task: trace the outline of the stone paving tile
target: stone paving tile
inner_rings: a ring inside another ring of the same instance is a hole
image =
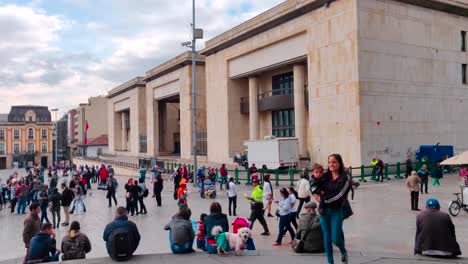
[[[414,242],[415,224],[416,213],[409,210],[409,194],[405,188],[403,181],[393,180],[383,183],[363,183],[356,192],[355,201],[351,203],[355,214],[349,219],[345,221],[344,227],[347,247],[350,252],[365,252],[367,257],[377,258],[373,261],[388,261],[384,259],[378,260],[383,254],[396,254],[400,256],[411,256]],[[163,193],[163,206],[158,208],[154,199],[150,196],[145,201],[148,211],[147,215],[130,217],[138,226],[142,235],[142,240],[136,254],[157,254],[170,252],[168,244],[168,233],[162,229],[177,209],[176,201],[172,199],[172,185],[166,181]],[[80,221],[83,232],[87,234],[91,241],[93,250],[88,254],[88,258],[106,257],[105,245],[102,239],[102,233],[106,224],[113,219],[115,207],[107,208],[107,202],[104,191],[97,191],[93,185],[94,191],[86,197],[87,213],[72,216],[72,220]],[[0,239],[8,243],[0,248],[0,260],[13,259],[24,256],[24,247],[21,236],[22,230],[23,215],[10,214],[6,209],[0,212]],[[459,191],[456,181],[457,176],[445,176],[441,181],[442,187],[434,188],[430,186],[429,190],[430,194],[420,196],[421,209],[426,198],[431,197],[439,198],[443,211],[447,211],[448,203],[453,197],[452,193]],[[260,224],[256,222],[253,231],[253,236],[258,250],[272,251],[272,243],[275,239],[278,223],[276,218],[267,218],[272,236],[268,237],[258,236],[262,231]],[[468,254],[468,224],[466,212],[461,212],[458,217],[452,218],[456,227],[457,235],[463,254]],[[210,205],[214,200],[199,198],[197,190],[190,186],[189,207],[193,210],[192,218],[198,219],[200,214],[208,211]],[[250,193],[250,188],[244,185],[239,186],[238,211],[238,216],[249,217],[249,203],[241,195]],[[117,196],[119,204],[124,205],[125,201],[123,187],[127,178],[118,177],[119,189]],[[227,212],[227,197],[225,191],[218,191],[217,200],[223,205],[223,212]],[[287,245],[273,249],[279,253],[287,256],[291,251]],[[56,232],[59,245],[67,230],[61,226]],[[0,177],[4,179],[11,171],[5,170],[0,172]],[[289,242],[289,238],[285,237],[284,243]],[[230,222],[235,217],[229,217]]]

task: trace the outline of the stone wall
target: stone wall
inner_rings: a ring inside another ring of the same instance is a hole
[[[359,71],[361,104],[362,156],[363,162],[368,163],[375,154],[387,162],[396,162],[405,160],[408,154],[412,155],[423,144],[435,144],[439,142],[444,145],[454,145],[457,152],[468,149],[468,116],[465,111],[468,107],[468,86],[461,83],[461,63],[468,63],[467,52],[461,52],[461,30],[468,31],[468,18],[388,0],[359,0],[358,4],[359,46]]]

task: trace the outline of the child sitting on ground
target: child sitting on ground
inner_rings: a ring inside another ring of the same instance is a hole
[[[204,228],[204,221],[207,214],[203,213],[200,215],[200,219],[201,220],[197,221],[197,231],[196,235],[197,241],[197,248],[201,250],[205,251],[205,244],[206,232]]]

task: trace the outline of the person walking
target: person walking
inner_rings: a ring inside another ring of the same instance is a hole
[[[116,206],[117,206],[116,191],[118,187],[118,185],[117,181],[113,176],[109,176],[107,183],[107,192],[106,197],[108,200],[108,207],[111,207],[112,205],[112,199],[113,199]]]
[[[304,204],[310,202],[311,191],[310,190],[310,185],[309,181],[305,178],[305,176],[301,174],[300,178],[296,185],[296,189],[298,193],[299,207],[298,205],[297,213],[297,217],[299,217],[299,215]]]
[[[226,185],[228,198],[229,204],[228,208],[229,216],[233,215],[236,216],[237,216],[236,212],[237,206],[237,187],[234,181],[234,177],[230,177],[228,184]]]
[[[70,214],[69,208],[74,198],[74,193],[67,187],[66,183],[63,182],[61,185],[62,193],[62,197],[61,204],[63,208],[65,217],[65,221],[62,224],[62,226],[69,226]]]
[[[140,167],[139,172],[139,182],[141,179],[144,183],[146,179],[146,174],[147,170],[145,166],[144,165],[143,163]]]
[[[80,232],[80,223],[77,221],[73,221],[70,226],[70,229],[66,236],[62,240],[61,248],[62,256],[63,261],[71,260],[84,259],[86,258],[86,254],[90,252],[92,248],[89,238],[85,234]]]
[[[40,217],[39,219],[40,206],[38,203],[34,202],[30,204],[29,208],[30,212],[29,214],[25,219],[23,223],[23,231],[22,235],[24,244],[26,249],[26,255],[24,259],[24,263],[26,263],[28,259],[29,252],[30,242],[33,236],[37,234],[40,230],[41,224]]]
[[[291,210],[291,223],[295,230],[297,230],[298,226],[297,219],[299,219],[298,215],[297,217],[298,203],[297,198],[298,194],[294,187],[289,187],[288,189],[289,197],[291,200],[292,205]]]
[[[140,179],[138,185],[141,191],[139,193],[138,202],[139,200],[140,210],[140,214],[147,214],[147,210],[145,205],[144,202],[144,198],[146,198],[147,197],[149,192],[147,188],[146,187],[144,180]]]
[[[342,264],[348,264],[348,255],[345,246],[343,227],[344,214],[343,213],[343,207],[347,201],[347,196],[351,186],[351,178],[346,174],[343,160],[339,154],[333,154],[328,157],[328,170],[324,173],[324,178],[323,194],[318,197],[320,201],[323,200],[323,208],[320,209],[321,211],[320,221],[324,238],[324,244],[325,250],[329,264],[334,264],[332,241],[339,249],[341,254]]]
[[[406,162],[406,169],[405,178],[406,178],[412,174],[413,168],[413,163],[410,156],[408,156]]]
[[[428,193],[428,182],[429,174],[430,174],[427,169],[427,165],[425,163],[418,172],[418,174],[421,180],[421,194],[423,194],[423,190],[427,195]]]
[[[264,230],[264,232],[260,234],[263,236],[269,236],[270,234],[268,226],[263,214],[263,191],[261,187],[260,188],[258,179],[256,179],[252,181],[252,185],[253,187],[251,197],[245,196],[245,198],[249,200],[251,204],[251,214],[249,220],[250,222],[251,220],[251,227],[252,229],[254,224],[257,219],[258,219],[262,226]]]
[[[59,190],[55,187],[51,189],[50,194],[50,205],[51,203],[50,210],[52,215],[52,219],[53,229],[58,228],[59,228],[60,220],[61,218],[60,211],[62,196],[58,191]]]
[[[22,179],[16,189],[16,193],[15,195],[18,201],[17,214],[25,214],[25,212],[27,204],[27,199],[29,191],[29,187],[25,184],[23,180]],[[14,210],[14,205],[12,205],[12,210]]]
[[[9,190],[10,196],[10,213],[14,213],[16,204],[17,204],[18,198],[16,194],[16,191],[18,187],[18,185],[15,179],[12,179],[11,183],[10,184]]]
[[[158,170],[155,176],[153,183],[153,189],[157,204],[158,208],[162,206],[162,199],[161,195],[163,188],[163,179],[160,171]]]
[[[273,194],[273,189],[270,180],[270,174],[265,174],[263,180],[264,180],[263,185],[263,199],[264,211],[262,212],[266,212],[268,217],[274,217],[271,213],[271,209],[274,197]]]
[[[41,208],[41,222],[42,224],[44,220],[48,223],[50,223],[49,218],[48,220],[47,210],[49,202],[49,195],[47,190],[47,186],[48,185],[44,184],[41,189],[37,195],[37,198]]]
[[[292,201],[286,188],[282,188],[280,191],[280,196],[281,196],[280,200],[274,201],[278,206],[279,221],[278,236],[276,240],[273,244],[273,246],[277,246],[281,245],[283,236],[283,231],[286,230],[290,232],[291,238],[291,242],[294,241],[295,235],[294,231],[291,226],[291,217]]]
[[[220,169],[221,182],[220,183],[220,190],[223,190],[223,184],[228,185],[228,178],[227,180],[228,175],[228,171],[225,164],[222,164],[221,168]]]
[[[433,181],[432,186],[440,186],[440,179],[443,178],[443,171],[441,166],[439,162],[438,162],[434,168],[433,173],[432,171],[432,175]]]
[[[421,180],[416,171],[412,171],[410,176],[406,178],[406,185],[409,190],[410,190],[411,202],[411,210],[416,211],[420,211],[418,208],[419,191],[421,182]]]

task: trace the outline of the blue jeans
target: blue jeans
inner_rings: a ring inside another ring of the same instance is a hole
[[[223,177],[222,175],[220,185],[220,189],[222,189],[223,185],[223,184],[227,186],[228,184],[227,177]]]
[[[41,210],[41,222],[42,224],[43,220],[46,220],[47,224],[48,223],[50,222],[47,215],[47,211],[48,205],[46,204],[44,205],[42,205],[40,206]]]
[[[173,254],[183,254],[190,253],[194,252],[194,251],[192,247],[194,241],[188,242],[182,245],[174,244],[172,240],[172,233],[170,230],[169,235],[170,247]]]
[[[205,198],[204,190],[205,184],[204,182],[201,182],[199,183],[200,187],[200,196],[201,198]]]
[[[334,264],[332,243],[336,245],[339,249],[341,254],[343,255],[347,254],[345,247],[343,232],[343,211],[341,207],[337,209],[325,209],[325,214],[320,216],[320,223],[322,228],[324,240],[324,244],[325,250],[329,264]]]
[[[25,214],[25,212],[27,204],[27,200],[25,199],[19,199],[18,201],[17,212],[18,214],[22,213],[20,214]]]
[[[279,244],[283,243],[282,242],[283,234],[284,230],[288,230],[291,236],[291,240],[294,240],[295,236],[294,231],[291,226],[291,214],[287,214],[289,215],[281,215],[279,219],[279,227],[278,236],[276,242]]]

